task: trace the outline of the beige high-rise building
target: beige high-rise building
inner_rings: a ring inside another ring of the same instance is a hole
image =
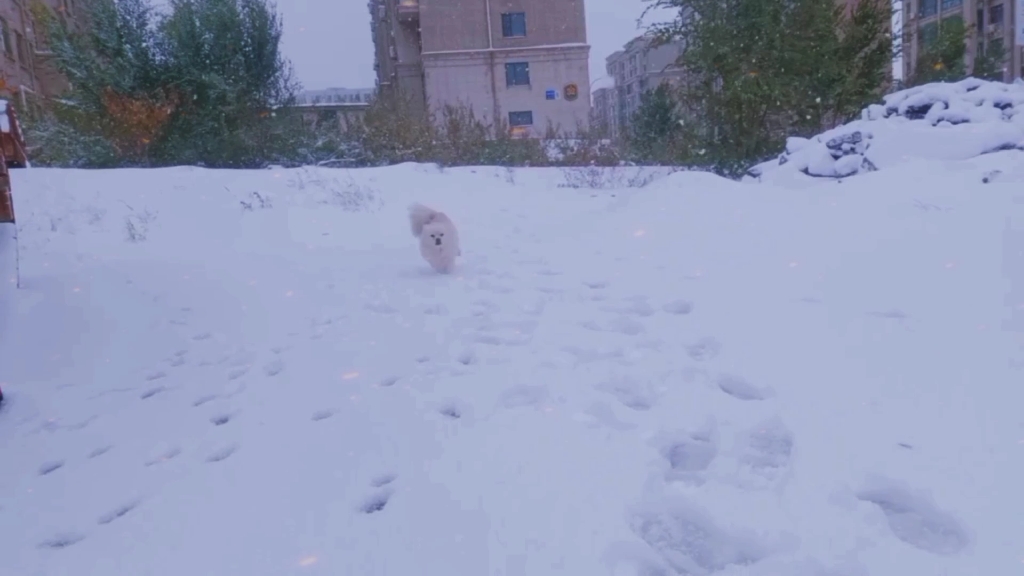
[[[1005,54],[1002,80],[1008,82],[1024,76],[1024,0],[902,0],[902,13],[905,38],[903,49],[903,64],[904,78],[911,78],[922,47],[937,38],[942,27],[955,19],[961,20],[966,26],[970,34],[967,46],[967,64],[969,72],[977,54],[994,48],[1003,50]]]
[[[515,136],[542,137],[549,125],[569,133],[587,125],[590,108],[589,52],[583,0],[371,0],[369,6],[376,51],[375,66],[381,95],[393,89],[413,99],[424,110],[438,111],[446,105],[467,105],[485,122],[509,126]]]
[[[684,71],[676,64],[683,53],[683,43],[679,41],[655,46],[651,35],[645,34],[633,39],[620,50],[613,53],[606,58],[606,77],[613,80],[614,86],[594,101],[594,117],[605,119],[610,137],[617,138],[623,136],[641,102],[642,95],[662,83],[678,84],[684,77]]]

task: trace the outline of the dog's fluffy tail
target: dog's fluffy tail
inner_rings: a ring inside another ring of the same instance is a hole
[[[418,203],[414,203],[409,208],[409,214],[411,230],[414,237],[419,237],[421,234],[425,225],[432,221],[437,213],[434,209]]]

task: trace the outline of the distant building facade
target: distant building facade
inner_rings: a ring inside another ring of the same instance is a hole
[[[613,135],[612,128],[615,122],[615,108],[614,103],[616,91],[613,87],[604,87],[592,90],[592,95],[593,103],[591,113],[591,129],[599,136],[605,138],[611,138]]]
[[[614,86],[594,100],[592,117],[604,119],[607,124],[609,137],[616,138],[623,136],[629,125],[631,118],[639,107],[642,94],[655,88],[662,83],[679,84],[684,78],[684,71],[676,64],[683,53],[683,43],[678,41],[656,46],[652,35],[642,35],[628,42],[622,50],[617,51],[606,58],[606,74],[614,81]]]
[[[303,117],[314,125],[320,125],[326,122],[337,123],[338,129],[343,132],[362,123],[365,113],[376,93],[375,89],[362,89],[328,88],[329,89],[303,91],[296,96],[295,107],[301,110]]]
[[[903,78],[909,78],[913,76],[918,58],[931,42],[936,41],[943,26],[959,21],[968,28],[966,64],[970,70],[976,56],[987,51],[1004,52],[1002,81],[1009,82],[1024,76],[1024,0],[903,0],[898,16],[901,20],[904,31],[903,58]]]
[[[32,5],[37,2],[70,27],[75,28],[83,24],[84,17],[78,0],[0,0],[0,98],[12,98],[24,105],[28,104],[30,97],[54,97],[65,91],[69,86],[65,78],[59,74],[54,64],[52,53],[47,45],[43,26],[35,21],[32,14]]]
[[[583,0],[370,0],[371,26],[376,49],[375,64],[380,94],[396,92],[411,100],[420,112],[438,112],[446,105],[469,105],[479,119],[495,125],[507,125],[515,136],[542,137],[549,125],[569,132],[588,125],[590,108],[589,53]]]

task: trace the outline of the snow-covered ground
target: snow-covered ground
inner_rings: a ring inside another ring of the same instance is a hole
[[[789,185],[738,183],[699,173],[662,174],[652,182],[626,168],[604,179],[614,188],[564,188],[565,181],[600,183],[592,175],[543,169],[448,169],[416,165],[353,171],[323,169],[216,171],[191,168],[105,171],[17,170],[14,175],[23,289],[1,283],[0,382],[8,397],[0,411],[0,573],[30,576],[494,575],[963,576],[1017,574],[1024,565],[1024,187],[1024,152],[1005,151],[961,161],[919,159],[840,181],[790,177]],[[404,211],[413,200],[444,209],[460,225],[464,257],[457,275],[436,276],[419,257]]]

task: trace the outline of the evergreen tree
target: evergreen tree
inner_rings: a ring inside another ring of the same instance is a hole
[[[662,83],[653,90],[647,91],[641,95],[640,104],[631,121],[627,141],[630,154],[636,161],[651,164],[670,164],[678,161],[681,154],[682,118],[670,84]]]
[[[739,175],[751,164],[780,152],[788,135],[813,135],[851,118],[880,95],[893,58],[890,26],[891,9],[884,0],[863,0],[852,15],[845,15],[842,5],[826,0],[650,0],[652,8],[669,8],[678,14],[672,22],[653,26],[659,42],[680,41],[686,48],[678,63],[686,76],[680,100],[686,118],[701,119],[701,124],[686,126],[686,139],[694,143],[689,161],[729,175]]]
[[[1004,68],[1007,55],[1007,51],[1001,39],[990,39],[988,43],[984,45],[979,45],[972,69],[972,76],[986,80],[1003,81],[1005,77],[1004,72]]]
[[[939,22],[930,24],[935,28],[923,28],[919,33],[920,50],[910,84],[917,85],[933,82],[952,82],[966,78],[966,54],[969,35],[962,17],[948,17]]]
[[[45,5],[37,3],[32,6],[33,16],[44,32],[58,68],[74,88],[53,104],[53,116],[30,123],[29,138],[46,139],[46,145],[39,147],[44,164],[48,156],[78,165],[100,166],[144,164],[148,146],[160,131],[168,109],[162,82],[163,70],[152,39],[153,12],[145,0],[90,0],[83,5],[90,26],[81,33],[71,33]]]
[[[297,85],[292,79],[290,66],[279,51],[282,24],[272,5],[264,0],[172,0],[170,15],[158,25],[160,49],[168,70],[167,79],[183,96],[178,112],[171,121],[170,134],[157,153],[166,159],[215,166],[244,167],[258,166],[269,161],[280,161],[288,146],[293,146],[298,119],[284,108],[294,102]]]
[[[270,162],[307,161],[329,154],[320,135],[313,134],[297,112],[289,108],[298,86],[292,79],[290,66],[280,53],[281,20],[268,0],[171,0],[168,13],[157,16],[147,0],[83,0],[90,25],[83,33],[70,30],[41,4],[34,9],[38,20],[44,23],[58,69],[69,79],[72,89],[55,103],[51,116],[36,122],[30,131],[46,160],[89,166],[198,164],[214,167],[256,167]]]

